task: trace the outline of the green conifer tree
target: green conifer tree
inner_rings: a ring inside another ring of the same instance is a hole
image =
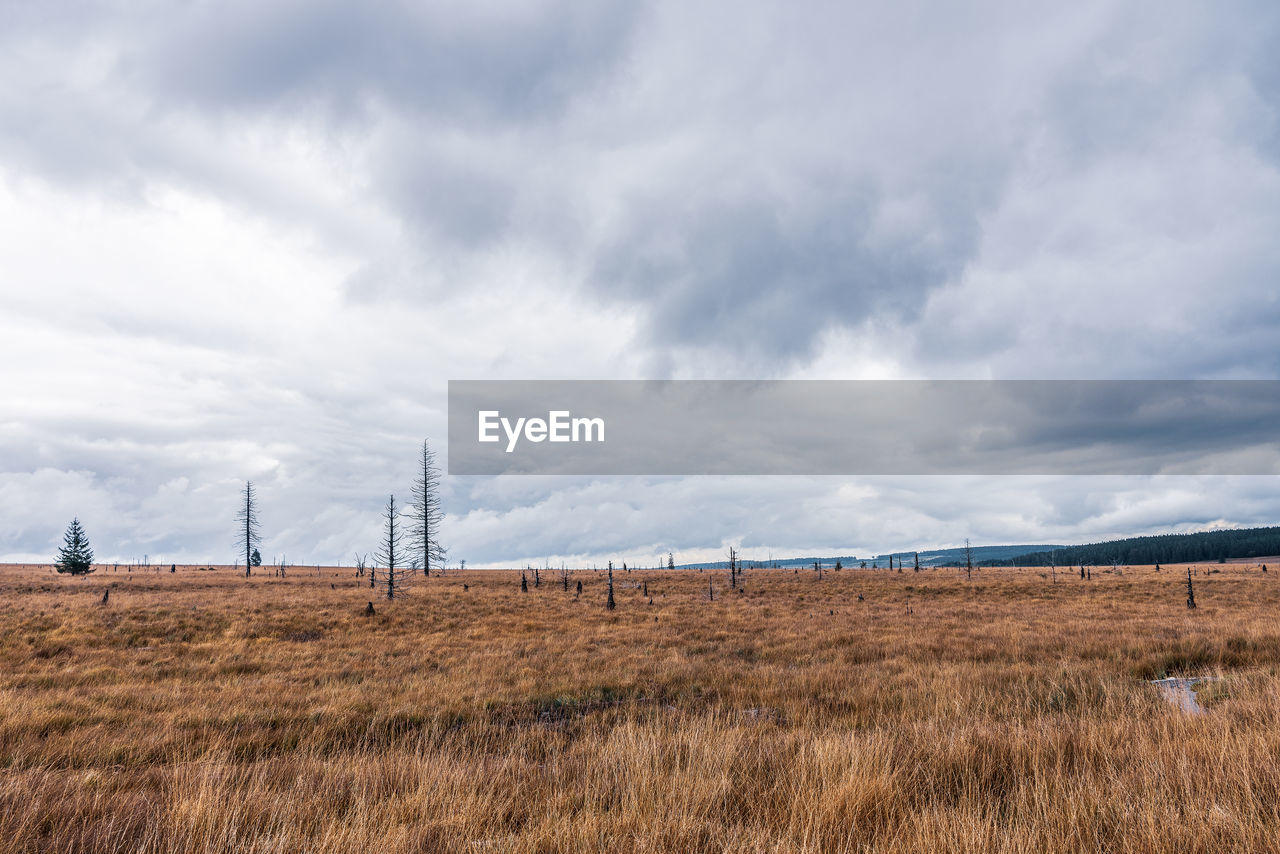
[[[73,522],[69,526],[64,536],[64,546],[59,549],[55,566],[57,572],[75,575],[86,574],[94,571],[92,566],[94,555],[84,531],[77,518],[73,518]]]

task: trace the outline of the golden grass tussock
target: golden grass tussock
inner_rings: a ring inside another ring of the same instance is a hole
[[[604,573],[576,572],[583,596],[549,582],[521,594],[518,573],[476,570],[419,580],[403,600],[378,600],[350,568],[295,569],[286,577],[243,577],[231,568],[57,576],[46,567],[0,568],[0,854],[7,852],[681,852],[1201,852],[1280,851],[1280,578],[1244,563],[1196,570],[1197,610],[1184,607],[1185,568],[1098,570],[1090,581],[1041,569],[924,570],[746,571],[740,593],[729,590],[727,572],[615,572],[616,611],[607,611]],[[1145,681],[1167,675],[1220,675],[1197,687],[1204,715],[1185,715]]]

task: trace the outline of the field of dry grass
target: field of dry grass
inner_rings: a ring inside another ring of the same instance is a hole
[[[749,570],[740,593],[728,591],[726,573],[618,572],[616,612],[606,611],[604,575],[581,571],[581,600],[551,576],[522,595],[518,573],[471,571],[421,581],[408,598],[362,613],[371,594],[347,569],[296,570],[287,577],[245,579],[229,569],[99,573],[72,580],[42,568],[0,568],[0,852],[421,852],[1280,851],[1280,575],[1240,564],[1199,568],[1195,612],[1184,607],[1184,568],[1099,570],[1090,581],[1037,569],[983,569],[969,582],[957,571]],[[1179,673],[1224,675],[1200,691],[1206,714],[1191,717],[1170,706],[1144,679]]]

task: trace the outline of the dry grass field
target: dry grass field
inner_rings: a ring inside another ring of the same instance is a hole
[[[0,852],[742,852],[965,851],[1254,852],[1280,849],[1280,573],[1237,564],[1199,568],[1195,612],[1184,607],[1184,567],[1096,570],[1092,581],[1039,569],[983,569],[969,582],[957,571],[748,570],[741,592],[728,592],[726,572],[617,572],[617,611],[606,611],[604,575],[580,571],[581,600],[551,575],[522,595],[518,573],[473,570],[419,582],[404,601],[375,600],[376,616],[362,614],[371,594],[348,569],[294,570],[287,578],[244,578],[229,569],[57,576],[48,568],[0,568]],[[1182,714],[1143,680],[1167,674],[1220,674],[1200,693],[1205,715]]]

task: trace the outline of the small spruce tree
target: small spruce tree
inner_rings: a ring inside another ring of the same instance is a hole
[[[59,549],[55,565],[57,572],[75,575],[89,574],[94,571],[92,564],[94,556],[86,535],[77,518],[73,519],[64,535],[64,546]]]

